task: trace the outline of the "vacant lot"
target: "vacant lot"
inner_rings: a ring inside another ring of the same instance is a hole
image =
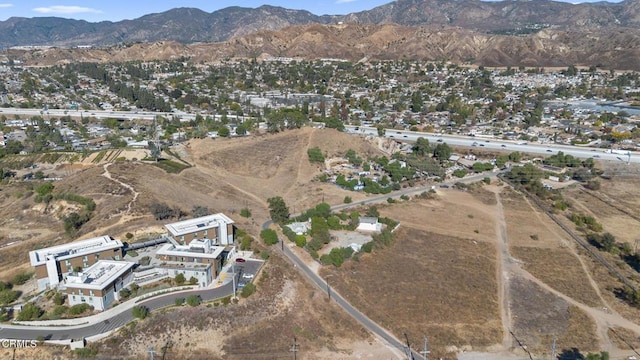
[[[370,317],[391,331],[400,339],[405,331],[414,343],[420,344],[426,331],[434,356],[445,356],[450,346],[461,347],[470,345],[482,349],[500,342],[502,334],[498,305],[495,260],[495,250],[492,245],[482,242],[474,243],[468,240],[420,230],[405,225],[400,227],[391,246],[360,257],[359,261],[351,261],[338,270],[325,269],[325,275],[333,274],[332,284],[355,305]],[[423,212],[427,218],[431,213]]]

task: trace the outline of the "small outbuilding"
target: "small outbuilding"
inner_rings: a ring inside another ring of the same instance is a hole
[[[381,231],[382,225],[383,224],[379,223],[379,222],[377,217],[360,217],[359,220],[359,224],[357,228],[358,231],[372,231],[377,232]]]

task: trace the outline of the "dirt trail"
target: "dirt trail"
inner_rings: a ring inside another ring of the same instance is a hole
[[[139,194],[134,188],[134,187],[121,181],[117,179],[112,177],[111,173],[109,172],[108,168],[111,164],[112,163],[107,163],[103,165],[103,167],[105,172],[101,175],[117,183],[121,186],[128,189],[132,192],[133,196],[132,200],[127,204],[127,211],[124,213],[127,214],[127,215],[131,213],[131,210],[134,203],[137,199],[139,195]]]
[[[555,228],[551,226],[545,221],[543,221],[542,216],[547,216],[540,213],[537,208],[532,204],[526,196],[523,197],[541,223],[543,223],[548,230],[557,236],[560,240],[562,245],[564,246],[576,257],[588,279],[590,286],[594,289],[600,300],[607,308],[611,309],[610,305],[602,295],[599,287],[591,275],[591,273],[584,261],[577,251],[575,247],[574,242],[568,242],[562,238],[562,235],[557,232]]]
[[[607,308],[592,308],[558,291],[534,276],[523,268],[518,260],[511,257],[508,246],[508,238],[505,218],[499,190],[495,191],[497,203],[498,220],[496,224],[498,260],[499,300],[502,319],[505,334],[503,340],[503,344],[506,348],[512,344],[509,334],[511,323],[511,316],[509,306],[510,301],[509,284],[509,279],[516,276],[531,281],[545,290],[563,299],[568,303],[577,307],[586,313],[595,321],[601,350],[612,352],[620,352],[608,337],[608,329],[612,327],[620,327],[628,329],[640,334],[640,326],[623,317],[619,314],[611,311]],[[592,287],[595,282],[589,276]]]
[[[511,337],[512,321],[510,307],[510,290],[509,279],[510,275],[513,271],[512,266],[513,260],[509,252],[507,232],[506,222],[499,192],[494,190],[497,202],[496,210],[497,214],[496,221],[496,238],[497,264],[496,268],[498,284],[498,295],[503,331],[503,339],[502,344],[505,350],[510,349],[514,345]]]

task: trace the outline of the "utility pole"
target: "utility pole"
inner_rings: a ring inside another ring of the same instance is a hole
[[[299,344],[297,344],[297,340],[295,336],[294,338],[294,342],[291,346],[290,350],[289,351],[293,353],[293,359],[296,360],[297,358],[297,353],[299,350]]]
[[[155,350],[154,351],[153,347],[149,347],[148,350],[148,351],[150,355],[150,360],[154,360]]]
[[[413,360],[412,352],[411,350],[411,346],[407,335],[405,331],[404,335],[406,340],[407,348],[407,359],[409,360]]]
[[[551,357],[551,360],[556,360],[556,349],[557,341],[557,337],[554,333],[552,347]]]
[[[423,351],[421,351],[422,356],[423,354],[424,360],[427,360],[428,356],[428,353],[429,355],[430,351],[428,351],[428,340],[426,334],[424,337],[424,347]]]
[[[167,350],[173,346],[173,343],[170,341],[168,341],[162,348],[162,360],[165,360],[165,358]]]

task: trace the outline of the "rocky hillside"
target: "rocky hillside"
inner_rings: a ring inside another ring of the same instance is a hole
[[[548,29],[524,36],[513,36],[489,34],[451,27],[410,27],[393,24],[377,25],[326,25],[313,24],[288,27],[278,31],[260,31],[219,43],[203,43],[187,45],[174,42],[138,43],[130,46],[99,49],[49,49],[28,51],[8,50],[9,58],[22,60],[31,65],[50,65],[78,61],[98,62],[187,58],[197,62],[213,62],[225,59],[237,58],[299,57],[308,59],[329,58],[340,58],[356,61],[365,59],[374,60],[398,59],[403,58],[440,61],[444,60],[488,66],[567,66],[571,64],[608,68],[640,70],[640,64],[637,60],[640,55],[640,29],[627,28],[566,30]]]
[[[484,34],[507,34],[520,35],[534,33],[544,28],[566,30],[589,29],[640,28],[640,0],[628,0],[618,3],[603,2],[579,4],[546,0],[517,1],[443,0],[398,0],[366,11],[339,16],[335,15],[318,16],[309,12],[265,5],[258,8],[230,7],[209,13],[193,8],[179,8],[160,13],[146,15],[133,20],[93,23],[83,21],[50,17],[26,18],[12,18],[0,22],[0,48],[21,45],[41,45],[64,46],[89,45],[103,46],[123,43],[164,41],[171,40],[183,43],[208,42],[218,42],[262,30],[275,30],[294,25],[351,23],[377,25],[391,23],[406,26],[438,26],[455,27],[477,31]]]

